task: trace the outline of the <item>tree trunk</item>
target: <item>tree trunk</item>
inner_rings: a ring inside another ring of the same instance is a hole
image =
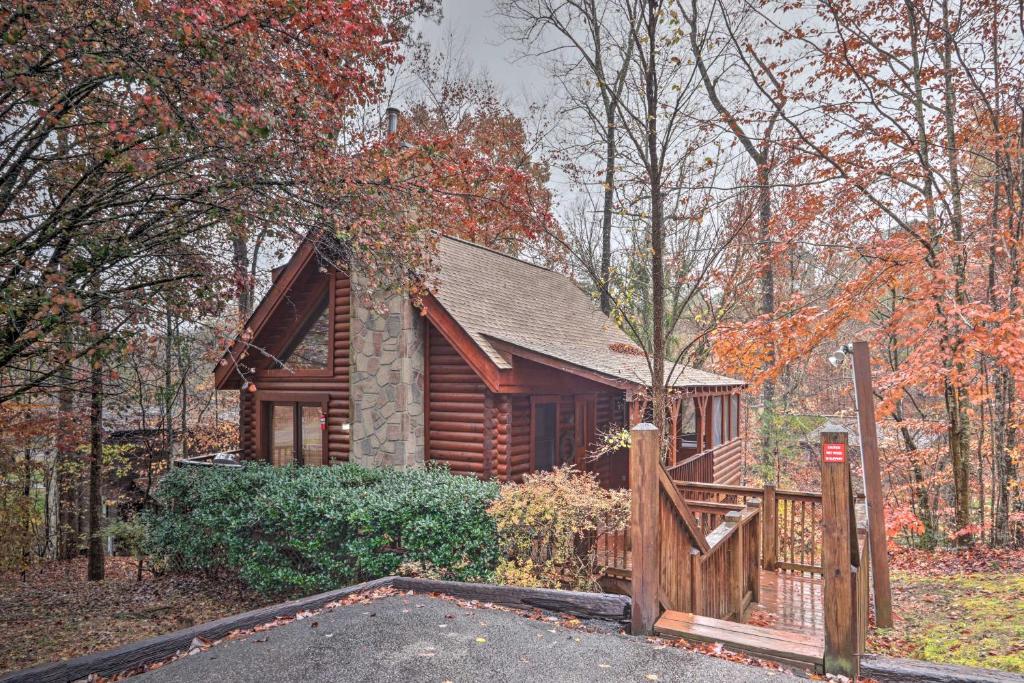
[[[101,528],[103,441],[103,391],[102,362],[97,356],[91,359],[90,382],[90,446],[89,469],[88,510],[89,525],[87,578],[91,581],[103,581],[105,559]],[[93,318],[98,320],[100,316],[97,311]]]
[[[249,272],[249,263],[248,242],[245,237],[240,235],[231,237],[232,251],[232,262],[235,273],[237,292],[237,310],[239,325],[244,325],[253,310],[253,291],[251,279]]]
[[[612,223],[614,203],[614,189],[616,166],[616,122],[615,103],[606,112],[607,121],[606,136],[606,167],[605,171],[602,213],[602,238],[600,272],[600,303],[601,309],[606,315],[611,313],[611,304],[610,281]]]
[[[758,234],[761,265],[760,282],[760,314],[768,316],[774,313],[774,269],[772,261],[771,231],[771,220],[772,216],[770,179],[766,156],[753,159],[758,165],[757,173],[758,191]],[[764,381],[761,388],[762,409],[761,432],[762,450],[761,461],[766,470],[770,467],[772,454],[778,450],[772,445],[775,427],[775,382],[770,377]],[[767,363],[769,367],[774,363],[775,356],[774,349],[770,349]]]
[[[166,465],[168,472],[173,465],[173,405],[174,393],[172,389],[172,362],[173,318],[169,304],[167,304],[165,328],[164,371],[163,404],[162,403],[163,421],[162,427],[164,428]]]
[[[647,162],[651,196],[651,246],[652,310],[652,406],[655,425],[663,437],[667,404],[665,377],[666,340],[665,336],[664,235],[663,203],[658,128],[658,88],[656,64],[656,38],[660,3],[656,0],[648,0],[647,23],[647,54],[644,77],[647,123],[646,128]]]
[[[953,470],[955,509],[955,521],[959,532],[970,525],[970,422],[967,393],[961,382],[967,374],[965,365],[958,355],[962,340],[959,319],[959,311],[955,310],[945,324],[950,328],[948,336],[949,361],[955,370],[956,381],[945,380],[945,395],[949,432],[949,447]],[[954,50],[949,3],[943,1],[943,39],[945,145],[948,164],[948,178],[951,209],[950,222],[953,241],[953,251],[954,299],[957,309],[966,305],[966,257],[963,232],[963,216],[956,133],[956,102],[952,79]],[[970,545],[973,541],[971,534],[961,533],[957,537],[958,545]]]
[[[56,550],[56,559],[67,560],[73,558],[76,553],[81,541],[75,530],[78,485],[81,478],[76,462],[74,431],[74,396],[72,386],[71,363],[67,361],[59,374],[58,405],[56,449],[56,474],[55,478],[57,509]]]

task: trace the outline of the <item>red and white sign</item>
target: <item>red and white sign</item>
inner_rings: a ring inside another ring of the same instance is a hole
[[[825,463],[846,463],[846,443],[822,443],[822,461]]]

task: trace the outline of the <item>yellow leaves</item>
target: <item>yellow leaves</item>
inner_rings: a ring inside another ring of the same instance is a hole
[[[502,557],[497,570],[498,580],[515,585],[538,587],[567,587],[581,589],[592,588],[599,569],[593,548],[598,534],[605,531],[620,531],[629,524],[629,493],[602,489],[593,474],[579,472],[570,467],[527,476],[523,484],[506,484],[489,510],[499,529]]]

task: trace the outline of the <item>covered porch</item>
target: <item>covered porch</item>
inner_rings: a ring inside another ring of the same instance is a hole
[[[721,386],[678,386],[669,392],[666,413],[667,422],[665,466],[672,479],[706,483],[739,484],[743,475],[744,454],[745,416],[741,398],[745,384]],[[652,421],[652,402],[648,391],[628,393],[630,427],[645,421]]]

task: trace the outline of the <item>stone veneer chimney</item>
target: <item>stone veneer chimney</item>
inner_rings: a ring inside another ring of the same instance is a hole
[[[369,302],[364,287],[354,287],[352,300],[350,393],[351,399],[351,442],[350,461],[368,467],[388,466],[402,468],[422,466],[424,462],[424,435],[425,425],[424,402],[424,323],[406,295],[395,294]]]

